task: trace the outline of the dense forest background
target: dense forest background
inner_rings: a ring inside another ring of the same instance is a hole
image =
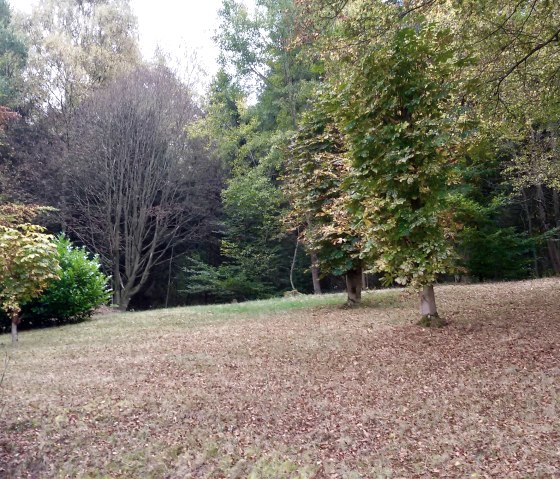
[[[0,0],[0,203],[46,205],[55,209],[39,220],[53,233],[62,232],[100,257],[105,271],[112,276],[113,300],[123,309],[264,298],[295,290],[316,293],[349,285],[403,284],[421,288],[440,280],[504,280],[560,274],[560,163],[559,159],[560,9],[556,0],[421,0],[399,1],[326,0],[257,0],[254,12],[237,0],[223,0],[216,40],[221,50],[220,69],[203,97],[196,86],[178,75],[164,55],[150,62],[140,57],[136,21],[126,0],[41,0],[30,16],[15,15],[6,0]]]

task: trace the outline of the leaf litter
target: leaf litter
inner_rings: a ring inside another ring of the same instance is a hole
[[[146,313],[136,313],[46,332],[23,334],[1,390],[0,443],[0,477],[276,478],[560,478],[560,343],[559,280],[548,279],[523,282],[435,287],[440,313],[450,322],[446,328],[434,330],[416,326],[416,298],[398,291],[390,292],[393,301],[379,300],[381,293],[367,293],[369,306],[348,311],[333,306],[244,316],[215,323],[185,325],[177,319],[189,309],[167,310],[153,327],[136,327],[128,320]]]

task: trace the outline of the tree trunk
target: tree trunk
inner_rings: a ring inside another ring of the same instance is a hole
[[[18,341],[18,326],[21,320],[19,314],[12,314],[11,317],[11,334],[12,344],[15,345]]]
[[[536,188],[537,194],[537,202],[539,219],[540,219],[543,231],[546,232],[550,229],[547,219],[546,208],[546,200],[543,187],[539,184]],[[547,247],[550,264],[556,275],[560,274],[560,254],[557,242],[554,238],[547,238]]]
[[[553,238],[549,238],[547,241],[547,245],[549,256],[553,270],[556,276],[560,274],[560,253],[557,240]]]
[[[168,308],[170,291],[171,281],[172,265],[174,254],[174,246],[172,246],[171,251],[170,259],[169,260],[168,273],[167,284],[166,293],[165,304],[165,308]]]
[[[554,214],[556,228],[560,226],[560,200],[558,192],[556,189],[552,189],[553,198],[553,202]]]
[[[292,290],[292,291],[296,291],[296,287],[295,287],[293,279],[296,262],[299,243],[299,237],[300,236],[296,237],[296,244],[294,250],[294,252],[290,269],[290,273],[289,277]]]
[[[362,282],[362,267],[357,267],[347,272],[346,276],[347,294],[347,303],[350,307],[358,304],[361,302]]]
[[[118,304],[119,310],[122,312],[126,312],[131,298],[127,293],[120,292],[120,300]]]
[[[316,253],[310,253],[311,261],[311,271],[313,284],[314,294],[322,294],[319,275],[318,258]]]
[[[529,207],[529,199],[526,192],[525,188],[522,188],[521,190],[523,198],[523,210],[526,216],[526,228],[528,231],[530,238],[533,234],[533,225],[531,213]],[[531,250],[533,259],[533,266],[535,277],[539,278],[539,266],[537,250],[535,242],[532,242]]]
[[[120,273],[119,266],[117,262],[118,260],[118,255],[116,261],[114,256],[113,259],[113,274],[112,278],[113,294],[113,304],[120,306],[121,300],[121,294]]]
[[[420,306],[420,310],[422,317],[419,323],[421,325],[429,327],[441,327],[445,325],[445,323],[438,315],[433,285],[425,285],[420,293],[419,291]]]

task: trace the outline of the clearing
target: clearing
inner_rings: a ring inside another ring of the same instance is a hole
[[[366,306],[352,311],[338,308],[343,296],[303,297],[221,306],[182,308],[101,317],[79,325],[22,333],[16,351],[9,347],[9,336],[0,336],[0,353],[11,356],[0,391],[0,477],[181,478],[560,478],[560,280],[550,279],[524,282],[436,287],[440,312],[451,324],[442,330],[425,330],[413,324],[417,317],[416,298],[397,289],[366,293]]]

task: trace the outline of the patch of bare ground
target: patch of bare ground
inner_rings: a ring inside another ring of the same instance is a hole
[[[418,316],[415,299],[399,292],[382,295],[371,293],[369,307],[347,310],[330,307],[248,316],[229,321],[185,327],[180,319],[189,312],[161,311],[164,316],[154,327],[135,327],[133,314],[100,321],[94,333],[91,326],[78,325],[34,340],[29,332],[13,355],[0,396],[0,476],[5,477],[304,478],[560,478],[560,281],[553,279],[527,282],[436,287],[440,311],[450,325],[440,330],[423,329],[413,324]]]

